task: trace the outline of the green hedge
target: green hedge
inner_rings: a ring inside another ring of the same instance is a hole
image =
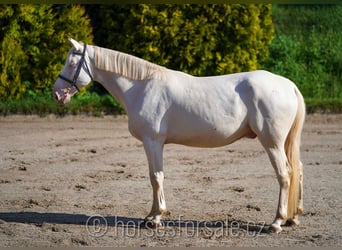
[[[66,39],[69,35],[70,36],[88,43],[92,43],[93,38],[90,20],[86,15],[84,8],[78,5],[51,5],[41,4],[37,5],[27,4],[22,4],[18,5],[0,5],[0,44],[1,48],[0,55],[0,100],[19,99],[29,90],[37,93],[41,93],[46,89],[50,89],[54,83],[64,64],[66,54],[70,47]]]
[[[272,11],[271,5],[254,4],[240,5],[242,4],[198,5],[185,4],[179,5],[169,5],[161,4],[157,5],[145,4],[137,5],[104,5],[99,8],[94,25],[95,40],[99,45],[132,54],[153,62],[173,69],[182,71],[199,76],[223,74],[257,69],[268,58],[268,46],[273,38],[273,28],[271,15]]]

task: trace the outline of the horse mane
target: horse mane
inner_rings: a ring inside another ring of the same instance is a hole
[[[134,80],[143,80],[149,78],[156,78],[161,80],[164,79],[166,68],[162,66],[149,62],[145,60],[125,53],[96,46],[94,46],[95,56],[95,67],[102,70],[115,73]]]

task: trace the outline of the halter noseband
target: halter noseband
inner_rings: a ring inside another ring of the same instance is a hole
[[[85,64],[86,72],[90,77],[93,82],[93,78],[91,74],[87,63],[85,60],[86,44],[84,44],[84,48],[82,53],[76,51],[72,52],[72,54],[77,55],[81,55],[81,59],[79,61],[78,66],[76,70],[75,74],[72,80],[60,74],[59,75],[58,77],[71,84],[73,88],[74,86],[78,92],[80,91],[76,84],[78,78],[81,70],[83,66],[83,64]]]

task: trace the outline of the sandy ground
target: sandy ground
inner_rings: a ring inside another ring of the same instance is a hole
[[[283,227],[284,231],[278,235],[264,233],[275,216],[279,189],[274,172],[265,153],[257,140],[244,139],[225,147],[210,149],[193,148],[176,145],[166,145],[164,158],[165,172],[165,194],[169,212],[163,221],[164,227],[155,230],[138,227],[151,208],[152,192],[149,181],[147,163],[142,144],[128,134],[126,117],[110,117],[98,118],[82,116],[54,117],[18,116],[0,117],[0,246],[342,246],[341,226],[342,222],[342,115],[315,115],[307,116],[302,143],[302,160],[305,165],[304,182],[304,214],[301,218],[301,225],[294,227]]]

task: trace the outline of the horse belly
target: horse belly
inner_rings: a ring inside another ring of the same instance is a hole
[[[224,116],[210,119],[209,117],[201,116],[197,116],[193,114],[185,113],[181,115],[179,112],[176,119],[169,119],[168,128],[166,139],[166,143],[171,143],[180,144],[188,146],[201,147],[218,147],[230,144],[240,138],[246,136],[248,137],[251,131],[244,120],[238,116],[234,117]]]

